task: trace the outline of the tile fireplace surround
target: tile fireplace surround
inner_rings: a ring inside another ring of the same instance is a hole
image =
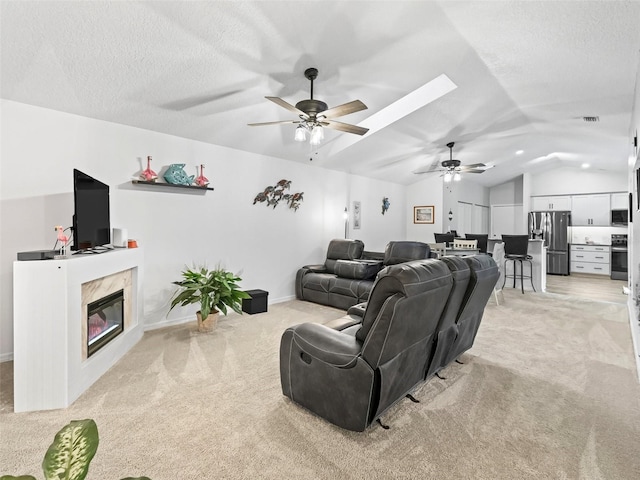
[[[70,405],[138,342],[143,335],[142,314],[142,276],[143,254],[141,248],[116,250],[94,255],[77,255],[64,260],[14,261],[14,411],[21,412],[65,408]],[[124,290],[125,304],[124,315],[124,331],[94,354],[87,358],[87,305],[98,297],[110,294],[120,289]]]

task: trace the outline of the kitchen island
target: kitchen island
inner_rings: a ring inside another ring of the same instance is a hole
[[[541,292],[546,291],[546,274],[547,268],[546,264],[547,256],[546,248],[542,239],[529,239],[528,254],[532,256],[533,274],[533,284],[536,291]],[[503,243],[501,239],[488,239],[487,252],[493,252],[494,259],[500,268],[501,274],[497,286],[501,287],[504,281],[505,266],[507,275],[512,275],[514,262],[509,261],[505,263]],[[528,262],[523,262],[524,268],[524,276],[531,275],[530,267]],[[532,290],[531,282],[528,278],[524,278],[524,290]],[[513,279],[508,278],[504,288],[513,288]],[[519,270],[518,271],[518,277],[516,280],[516,288],[520,289]]]

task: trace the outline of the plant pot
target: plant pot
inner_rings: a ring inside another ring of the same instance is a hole
[[[202,318],[201,313],[199,310],[196,314],[197,315],[198,331],[205,333],[213,331],[218,319],[219,315],[219,311],[211,312],[203,322]]]

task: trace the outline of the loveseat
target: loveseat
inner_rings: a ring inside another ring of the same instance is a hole
[[[346,310],[350,307],[367,300],[377,274],[384,267],[414,260],[429,258],[431,254],[429,245],[421,242],[405,241],[393,241],[388,243],[383,253],[365,251],[363,242],[359,240],[335,239],[329,243],[325,263],[318,265],[307,265],[298,270],[295,281],[296,297],[302,300],[306,300]]]
[[[282,335],[280,349],[280,373],[283,395],[339,427],[361,432],[385,412],[439,370],[445,367],[472,346],[486,305],[499,276],[498,267],[489,255],[477,255],[472,257],[417,260],[389,266],[379,272],[362,317],[349,313],[342,319],[325,324],[305,323],[288,328]]]

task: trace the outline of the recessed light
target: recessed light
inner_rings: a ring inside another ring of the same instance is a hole
[[[519,150],[515,152],[516,155],[520,155],[524,153],[524,150]]]
[[[581,166],[581,168],[586,169],[590,167],[590,164],[588,163],[583,163]]]

